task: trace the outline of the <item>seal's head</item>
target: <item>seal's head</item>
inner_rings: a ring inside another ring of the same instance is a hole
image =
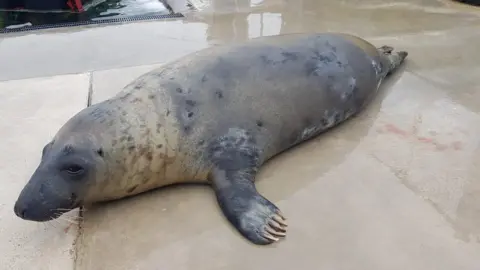
[[[22,219],[41,222],[51,220],[57,218],[62,214],[78,207],[82,205],[89,187],[95,180],[98,173],[103,171],[104,163],[103,157],[104,155],[102,148],[100,148],[89,138],[83,135],[75,136],[71,134],[65,138],[59,137],[45,146],[42,152],[41,162],[20,194],[15,204],[14,209],[15,214]]]

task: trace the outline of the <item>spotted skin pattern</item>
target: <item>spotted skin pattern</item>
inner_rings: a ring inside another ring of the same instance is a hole
[[[40,164],[21,193],[15,205],[14,213],[26,220],[45,221],[56,217],[68,210],[98,202],[118,199],[135,195],[156,188],[176,183],[198,182],[212,185],[219,205],[226,219],[247,239],[254,244],[267,245],[286,237],[288,225],[285,216],[276,205],[260,194],[255,187],[255,178],[263,163],[282,152],[336,126],[357,114],[376,94],[383,80],[399,66],[407,56],[407,52],[395,52],[388,46],[377,48],[361,38],[341,33],[311,33],[263,37],[241,44],[212,47],[189,55],[145,74],[133,81],[114,97],[86,108],[71,118],[45,147]]]

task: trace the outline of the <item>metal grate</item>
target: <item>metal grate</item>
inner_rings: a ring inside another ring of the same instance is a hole
[[[174,13],[172,14],[167,14],[139,15],[127,17],[119,18],[102,19],[96,20],[91,20],[53,24],[34,25],[16,28],[8,28],[0,29],[0,33],[7,33],[22,32],[47,29],[62,28],[79,26],[92,25],[108,24],[128,22],[143,21],[147,21],[164,19],[177,18],[183,18],[184,16],[179,13]]]

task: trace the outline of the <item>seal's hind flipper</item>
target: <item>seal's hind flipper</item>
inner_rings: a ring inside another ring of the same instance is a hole
[[[394,48],[390,46],[386,45],[383,46],[377,49],[382,53],[385,54],[391,54],[391,52],[392,52]]]
[[[286,235],[286,231],[287,225],[285,219],[278,208],[272,203],[258,193],[254,185],[254,180],[258,166],[259,153],[253,140],[247,133],[241,130],[231,129],[228,134],[214,141],[210,147],[210,157],[211,161],[214,165],[209,177],[213,184],[219,205],[225,216],[234,227],[246,238],[253,243],[259,245],[266,245],[277,241]]]
[[[384,76],[391,74],[394,70],[400,66],[408,55],[408,52],[404,51],[393,52],[394,48],[390,46],[387,45],[377,48],[378,52],[379,52],[381,57],[384,58],[382,61],[384,64],[383,72]]]
[[[389,75],[403,63],[408,54],[406,51],[398,51],[400,52],[396,52],[389,54],[385,54],[385,57],[387,57],[389,61],[390,65],[389,64],[388,70],[386,75]]]

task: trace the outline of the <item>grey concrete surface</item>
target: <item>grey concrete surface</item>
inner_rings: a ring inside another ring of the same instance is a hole
[[[206,47],[207,43],[203,36],[206,26],[198,23],[186,24],[182,20],[169,21],[143,22],[132,24],[127,24],[104,27],[92,27],[42,31],[41,34],[35,33],[0,36],[0,61],[5,64],[0,65],[0,81],[34,77],[87,72],[97,70],[159,63],[169,61],[198,49]]]
[[[43,146],[50,140],[60,126],[70,117],[86,105],[89,86],[89,76],[84,74],[39,78],[18,81],[0,82],[0,136],[2,140],[0,147],[0,240],[0,269],[18,270],[25,269],[52,270],[65,270],[73,268],[74,248],[73,244],[77,236],[78,226],[74,224],[77,211],[73,211],[58,220],[43,224],[23,221],[15,216],[13,212],[13,207],[18,195],[38,163]]]
[[[211,191],[206,187],[173,187],[92,208],[86,211],[82,237],[78,247],[78,269],[404,269],[462,269],[475,270],[480,268],[479,251],[480,186],[477,169],[479,120],[475,98],[480,90],[475,80],[480,73],[477,63],[480,59],[475,52],[480,40],[480,15],[457,5],[454,9],[440,1],[415,1],[387,4],[376,1],[346,1],[320,4],[313,1],[297,1],[297,5],[286,5],[286,1],[263,1],[260,6],[241,1],[204,1],[202,12],[190,15],[187,20],[208,23],[207,39],[214,43],[238,42],[255,36],[304,31],[326,30],[350,32],[365,36],[378,45],[388,44],[409,51],[410,55],[404,69],[389,80],[382,95],[359,117],[338,129],[282,155],[264,167],[258,179],[258,189],[282,208],[289,219],[290,229],[286,240],[272,247],[262,248],[252,246],[239,236],[222,217]],[[117,92],[121,88],[102,83],[100,78],[95,80],[93,91],[97,102]],[[127,69],[102,71],[102,77],[107,80],[128,73]]]
[[[134,78],[160,64],[195,50],[216,44],[242,41],[257,36],[310,31],[342,31],[362,36],[379,45],[387,44],[409,52],[408,60],[400,71],[388,80],[377,99],[358,117],[336,129],[281,155],[262,168],[257,184],[258,190],[279,206],[287,217],[290,225],[287,239],[269,247],[252,246],[236,233],[223,217],[209,188],[200,186],[180,186],[167,188],[87,209],[84,214],[80,233],[75,245],[75,261],[67,254],[73,239],[71,228],[66,239],[63,225],[38,231],[41,225],[16,220],[11,210],[13,199],[34,168],[43,145],[67,117],[66,109],[71,113],[83,107],[68,106],[87,97],[83,87],[88,84],[87,75],[70,76],[74,81],[64,81],[63,76],[52,79],[52,88],[42,78],[0,83],[4,127],[2,137],[11,142],[4,145],[2,177],[9,183],[2,188],[0,236],[10,242],[0,247],[3,257],[0,265],[13,266],[5,269],[34,269],[38,265],[51,269],[67,269],[71,266],[78,270],[169,269],[340,269],[480,270],[480,152],[479,148],[480,128],[480,73],[478,47],[480,43],[480,10],[444,0],[415,0],[393,1],[371,0],[318,1],[312,0],[195,0],[200,11],[187,14],[186,20],[171,22],[154,22],[27,35],[0,40],[0,59],[18,60],[11,68],[0,66],[0,80],[52,74],[92,71],[93,104],[113,95]],[[33,44],[35,48],[20,58],[10,55]],[[75,56],[68,54],[69,46],[75,47]],[[182,0],[178,0],[176,8],[182,9]],[[60,263],[46,263],[53,257]],[[44,115],[40,122],[34,115]],[[21,162],[28,157],[28,167]],[[34,86],[36,95],[28,93]],[[39,136],[30,131],[38,128]],[[58,89],[68,88],[68,94]],[[57,113],[55,105],[63,108]],[[95,46],[84,45],[96,41]],[[42,106],[40,100],[50,104]],[[20,105],[33,103],[25,108]]]

